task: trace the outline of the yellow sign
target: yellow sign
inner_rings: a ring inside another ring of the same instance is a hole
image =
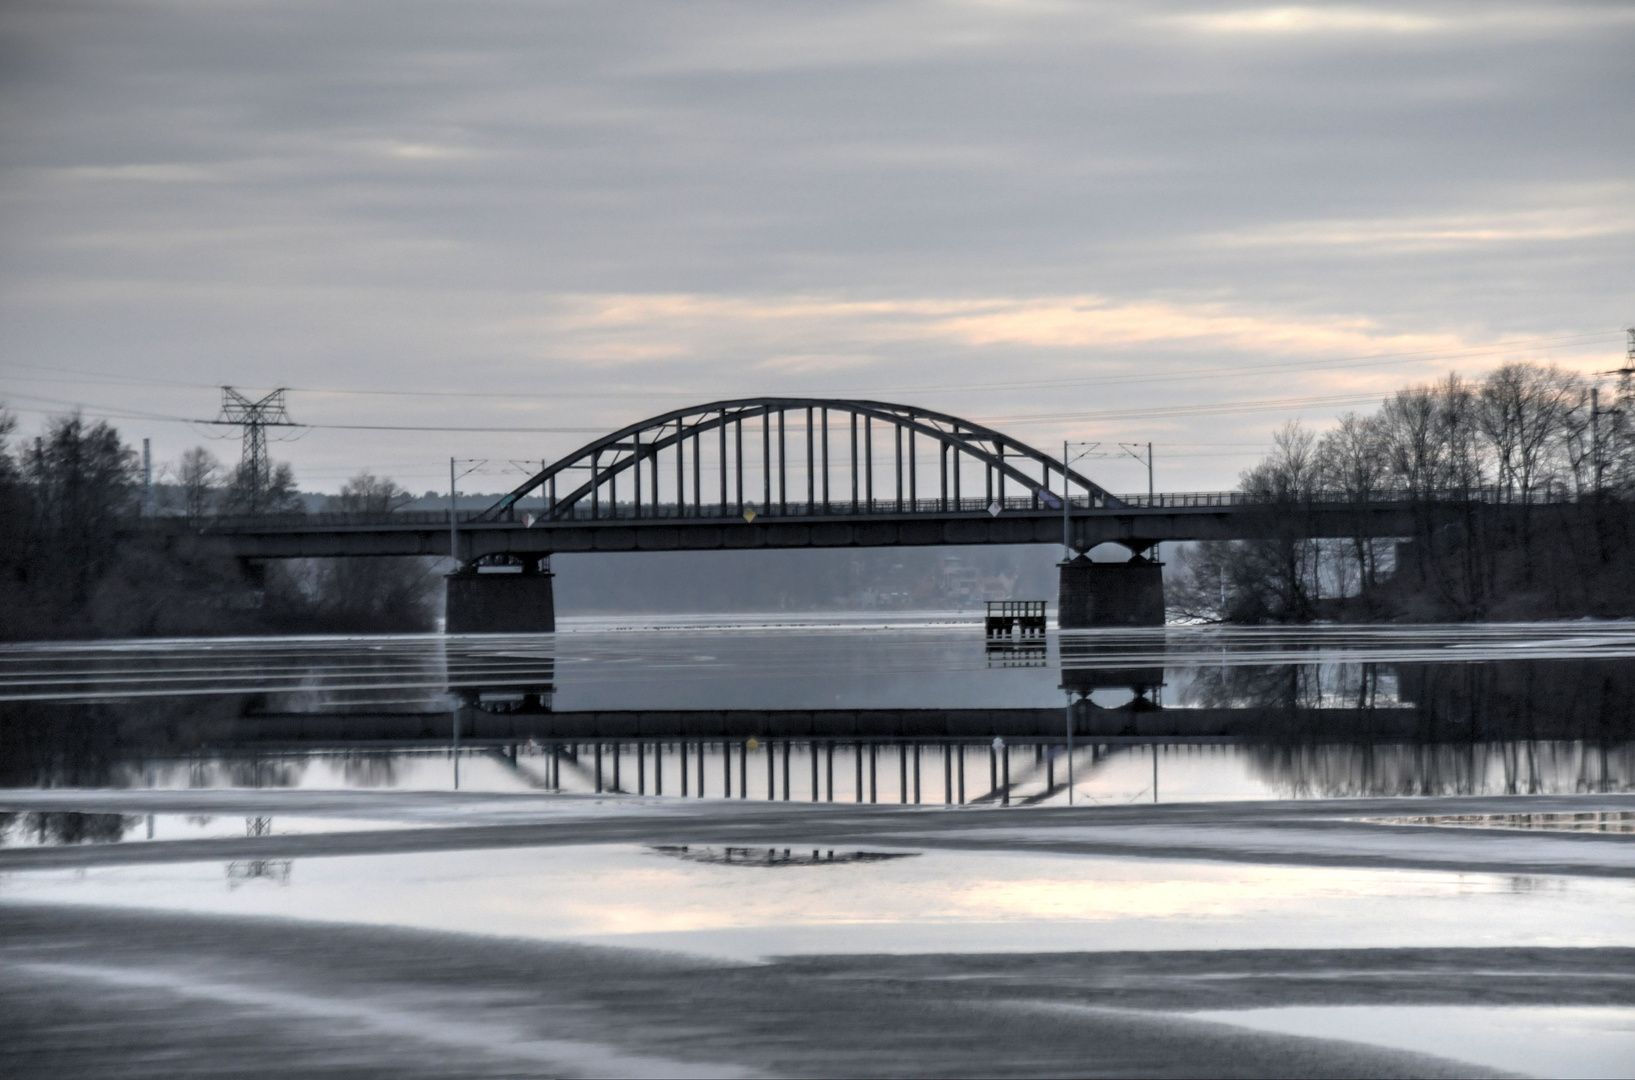
[[[743,515],[745,522],[753,522],[757,516],[757,515],[753,508],[745,510]]]

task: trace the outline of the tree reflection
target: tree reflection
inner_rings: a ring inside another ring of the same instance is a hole
[[[119,765],[119,719],[112,707],[101,705],[68,706],[30,702],[0,702],[0,787],[68,786],[85,787],[108,786]]]
[[[136,816],[66,812],[0,813],[0,844],[32,844],[44,846],[108,843],[121,841],[128,830],[136,826],[142,820]]]
[[[142,786],[143,759],[155,756],[181,756],[203,745],[208,729],[242,712],[244,697],[231,695],[212,697],[145,698],[126,702],[66,703],[20,701],[0,702],[0,787],[113,787]]]
[[[1635,766],[1635,663],[1627,660],[1518,660],[1502,663],[1263,665],[1197,669],[1188,685],[1187,703],[1202,708],[1264,710],[1270,720],[1248,751],[1252,774],[1280,793],[1292,797],[1392,796],[1630,791]]]
[[[1635,737],[1635,660],[1526,660],[1504,662],[1377,665],[1357,662],[1300,665],[1290,664],[1200,667],[1187,672],[1185,705],[1204,708],[1280,711],[1392,709],[1397,723],[1377,728],[1425,744],[1474,743],[1507,740],[1585,740],[1616,745]],[[1366,717],[1359,718],[1353,733],[1357,742],[1375,741]],[[1307,723],[1303,728],[1329,741],[1335,734],[1329,725]],[[1407,716],[1413,730],[1404,733],[1399,723]],[[1298,734],[1303,725],[1293,724],[1285,727]]]
[[[342,775],[349,787],[391,787],[397,784],[400,771],[396,758],[388,754],[373,753],[367,754],[352,753],[346,756],[340,761]]]
[[[1635,791],[1635,743],[1612,747],[1578,742],[1515,741],[1461,745],[1391,744],[1335,744],[1300,746],[1257,745],[1246,749],[1252,775],[1283,796],[1303,798],[1501,794],[1551,794]]]
[[[1188,686],[1187,704],[1207,708],[1258,708],[1269,709],[1370,708],[1380,704],[1394,703],[1392,671],[1371,663],[1328,663],[1324,664],[1283,664],[1201,667],[1194,670]]]
[[[276,757],[256,757],[221,760],[199,759],[194,762],[193,772],[201,778],[206,771],[215,772],[230,786],[244,788],[285,788],[298,786],[307,768],[306,758],[281,755]],[[193,786],[212,786],[203,782]]]

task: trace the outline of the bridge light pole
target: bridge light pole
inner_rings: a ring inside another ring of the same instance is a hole
[[[455,562],[457,571],[459,567],[458,533],[457,522],[457,483],[458,475],[469,474],[487,463],[487,459],[464,459],[472,466],[463,474],[457,474],[458,459],[450,457],[450,491],[449,500],[450,556]]]
[[[1071,462],[1091,456],[1099,446],[1099,442],[1087,442],[1073,443],[1064,439],[1062,461],[1062,498],[1065,559],[1071,561],[1075,556],[1071,539],[1070,516],[1070,501],[1068,495],[1068,479]],[[1076,454],[1070,453],[1073,447],[1080,448]]]
[[[1149,483],[1148,487],[1149,505],[1154,498],[1155,494],[1153,463],[1153,444],[1149,441],[1146,445],[1145,457],[1139,452],[1142,444],[1118,444],[1121,450],[1138,461],[1146,465]]]
[[[1155,492],[1153,458],[1153,445],[1150,441],[1146,443],[1146,453],[1144,459],[1139,452],[1140,444],[1119,444],[1120,448],[1139,462],[1144,460],[1148,473],[1148,506],[1152,507],[1155,503]],[[1155,545],[1153,551],[1161,553],[1161,545]]]

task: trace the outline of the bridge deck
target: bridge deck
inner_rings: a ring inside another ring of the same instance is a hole
[[[981,739],[994,737],[1059,740],[1066,735],[1065,710],[1058,708],[760,710],[606,710],[494,713],[469,708],[460,710],[462,743],[509,743],[524,740],[795,738],[824,740]],[[1369,709],[1191,708],[1135,710],[1080,707],[1076,708],[1075,739],[1180,739],[1283,740],[1291,737],[1367,742],[1422,738],[1428,717],[1419,709],[1398,707]],[[206,744],[220,747],[259,745],[311,746],[372,743],[448,745],[453,732],[453,713],[404,712],[343,714],[301,713],[256,714],[210,726],[202,732]]]
[[[674,513],[674,507],[646,507],[643,516],[574,516],[552,521],[475,521],[462,514],[457,529],[462,560],[505,554],[532,555],[579,552],[717,550],[1062,543],[1062,510],[1036,507],[1015,499],[997,513],[973,505],[941,510],[922,502],[913,508],[789,507],[743,515]],[[1125,497],[1129,505],[1112,508],[1074,506],[1069,513],[1073,543],[1080,551],[1105,541],[1144,546],[1163,541],[1240,539],[1291,534],[1307,537],[1410,536],[1426,514],[1450,521],[1472,509],[1470,502],[1418,504],[1401,501],[1270,503],[1234,492]],[[273,558],[450,554],[450,530],[447,513],[321,514],[275,518],[213,520],[199,531],[225,539],[241,558]],[[1576,507],[1576,503],[1532,507],[1534,513]],[[1485,512],[1518,512],[1521,507],[1488,505]]]

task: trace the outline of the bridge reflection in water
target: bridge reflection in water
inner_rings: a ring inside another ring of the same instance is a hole
[[[1461,664],[1338,662],[1211,665],[1190,650],[1169,655],[1161,634],[1124,640],[1066,635],[1051,645],[989,650],[990,666],[1037,670],[1036,688],[1059,695],[1060,706],[823,708],[559,708],[555,660],[541,648],[484,650],[445,658],[451,708],[385,711],[337,694],[329,705],[279,709],[275,699],[195,728],[194,759],[290,761],[318,755],[346,761],[440,755],[464,764],[468,787],[480,769],[509,787],[590,794],[819,802],[1014,806],[1109,798],[1109,776],[1120,800],[1194,796],[1202,773],[1246,773],[1237,796],[1466,793],[1628,789],[1635,781],[1630,702],[1635,661],[1619,659]]]
[[[1244,739],[1106,738],[1068,740],[1064,737],[989,738],[761,739],[602,738],[490,742],[444,738],[441,743],[301,744],[202,748],[184,755],[145,753],[129,757],[122,786],[379,787],[411,790],[452,786],[470,790],[557,792],[612,796],[767,800],[783,803],[1007,806],[1064,805],[1071,781],[1077,804],[1266,798],[1449,794],[1541,794],[1635,790],[1635,753],[1628,739],[1609,743],[1547,738],[1465,743],[1303,741],[1283,743]]]
[[[573,772],[595,793],[822,802],[984,804],[1011,805],[1014,796],[1025,805],[1045,801],[1066,792],[1068,754],[1075,753],[1064,739],[928,739],[754,739],[732,740],[598,739],[590,742],[556,741],[514,744],[498,749],[499,759],[536,786],[551,790],[573,789]],[[1109,752],[1103,744],[1078,751],[1082,763],[1094,764]],[[1019,789],[1044,787],[1021,797]],[[566,787],[562,778],[565,766],[570,775]]]
[[[1314,628],[1301,631],[1148,631],[1054,635],[1021,648],[984,650],[979,626],[859,631],[836,626],[760,631],[742,626],[705,631],[479,638],[323,639],[19,646],[0,655],[0,705],[7,728],[0,782],[12,786],[248,785],[448,787],[454,769],[462,786],[643,796],[938,805],[1008,805],[1129,799],[1625,790],[1635,784],[1635,666],[1621,628],[1563,627],[1562,659],[1515,660],[1514,628]]]

